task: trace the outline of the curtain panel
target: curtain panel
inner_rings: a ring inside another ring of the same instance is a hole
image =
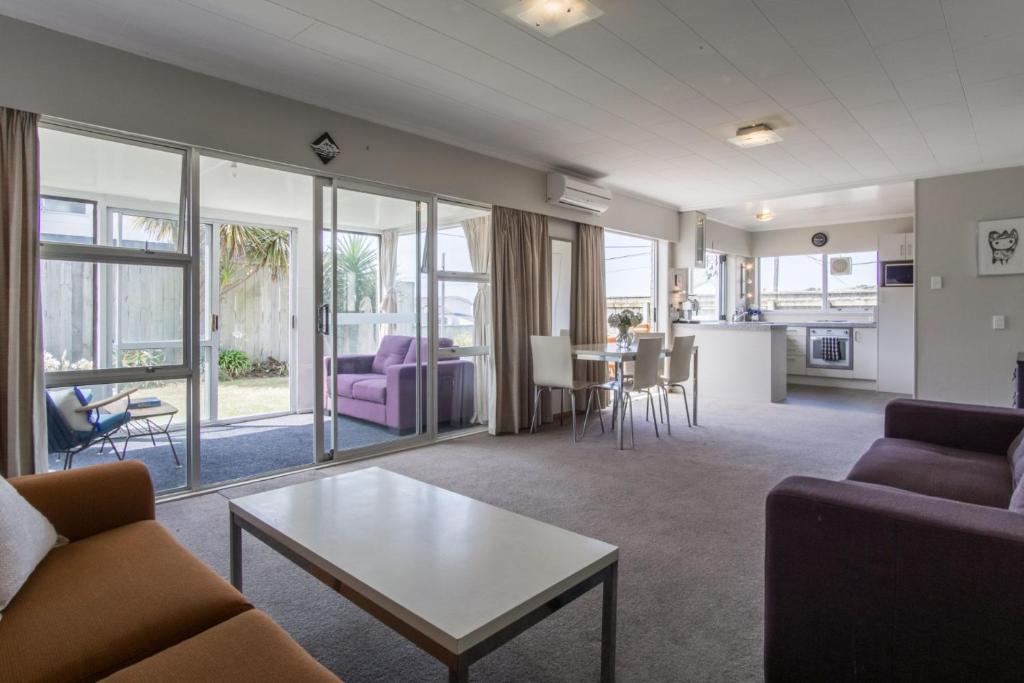
[[[492,248],[491,216],[481,216],[462,221],[462,227],[466,237],[471,264],[474,273],[491,273]],[[489,346],[492,340],[491,319],[491,284],[479,282],[473,304],[473,313],[474,319],[473,338],[475,346]],[[474,357],[474,412],[471,424],[487,424],[489,420],[490,378],[489,357]]]
[[[33,473],[37,458],[45,460],[45,434],[37,433],[35,425],[40,423],[45,430],[45,414],[41,364],[42,352],[39,303],[40,271],[38,236],[39,179],[38,114],[0,107],[0,302],[0,388],[0,448],[0,474],[9,477]]]
[[[573,296],[571,310],[571,336],[574,344],[605,343],[607,339],[605,271],[604,232],[602,227],[579,223],[574,248]],[[608,374],[606,364],[601,362],[576,360],[574,366],[574,378],[592,383],[606,382]],[[581,392],[577,397],[578,405],[585,406],[585,394]]]
[[[380,239],[379,267],[381,287],[381,294],[379,308],[379,313],[397,313],[397,296],[396,287],[398,243],[399,235],[396,229],[382,231]],[[387,323],[382,326],[382,335],[391,334],[395,327],[391,323]]]
[[[530,335],[549,335],[551,324],[550,295],[550,244],[547,216],[496,206],[492,209],[493,241],[493,298],[494,339],[492,347],[494,376],[492,384],[494,388],[493,413],[489,428],[492,434],[515,433],[528,428],[532,409],[532,361],[530,347]]]

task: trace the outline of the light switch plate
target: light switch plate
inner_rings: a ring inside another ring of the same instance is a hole
[[[930,285],[932,290],[937,290],[942,289],[943,285],[942,276],[932,276],[930,279]]]
[[[1005,330],[1005,315],[994,315],[992,318],[992,330]]]

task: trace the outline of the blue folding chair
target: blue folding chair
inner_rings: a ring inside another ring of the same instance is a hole
[[[63,470],[71,469],[74,455],[98,443],[103,447],[109,445],[119,460],[124,460],[125,452],[119,453],[111,437],[131,419],[130,413],[126,410],[122,412],[109,412],[100,409],[106,406],[127,398],[135,389],[124,391],[105,399],[91,401],[91,394],[85,394],[75,386],[75,393],[89,402],[75,407],[74,412],[84,414],[90,429],[86,430],[75,428],[57,406],[50,392],[46,392],[48,441],[48,452],[64,454]]]

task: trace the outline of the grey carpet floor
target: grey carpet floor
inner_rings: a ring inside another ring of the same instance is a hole
[[[656,439],[651,424],[637,420],[636,450],[616,451],[612,435],[591,429],[583,443],[572,445],[567,428],[548,426],[540,434],[496,437],[479,435],[362,462],[296,474],[158,506],[158,518],[218,573],[227,577],[228,551],[227,498],[369,466],[380,466],[620,546],[617,677],[622,681],[758,681],[762,676],[764,498],[773,485],[790,474],[840,478],[882,430],[881,401],[873,395],[800,388],[789,403],[766,405],[702,399],[701,426],[688,430],[679,416],[672,435]],[[251,537],[244,538],[246,595],[256,606],[267,611],[313,655],[349,683],[376,681],[445,681],[447,673],[440,664]],[[473,681],[594,681],[599,677],[600,591],[596,589],[471,667]],[[682,416],[680,397],[673,396],[673,415]]]

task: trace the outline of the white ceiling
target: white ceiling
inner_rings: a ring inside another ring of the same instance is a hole
[[[597,20],[547,40],[501,14],[508,0],[0,0],[1,13],[199,71],[384,123],[483,152],[542,167],[565,167],[604,177],[606,184],[686,208],[721,206],[748,200],[1024,162],[1024,137],[1012,134],[1024,115],[1024,0],[593,0],[605,13]],[[780,121],[781,144],[741,151],[722,141],[739,126],[764,120]]]
[[[747,201],[733,205],[708,210],[707,215],[714,220],[750,231],[763,231],[824,225],[842,224],[896,217],[910,216],[914,214],[914,186],[911,181],[885,185],[875,185],[811,193],[768,200]],[[764,222],[756,220],[754,215],[763,211],[771,211],[776,216],[770,221]]]

